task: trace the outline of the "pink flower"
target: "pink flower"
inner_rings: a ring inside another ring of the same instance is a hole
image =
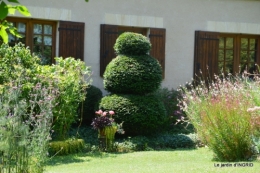
[[[101,110],[94,112],[99,115],[102,115],[103,113],[103,111]]]
[[[107,112],[103,112],[102,116],[106,116],[107,114]]]
[[[111,115],[114,115],[116,113],[113,111],[109,111],[110,116]]]

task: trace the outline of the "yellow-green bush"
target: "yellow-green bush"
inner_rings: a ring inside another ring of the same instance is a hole
[[[65,155],[77,153],[83,150],[85,143],[83,139],[67,139],[69,140],[60,141],[56,141],[50,142],[49,146],[49,154],[50,156],[55,155]]]

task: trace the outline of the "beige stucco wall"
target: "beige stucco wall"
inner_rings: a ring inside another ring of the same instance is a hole
[[[101,77],[99,77],[99,60],[100,38],[100,24],[115,24],[129,26],[152,27],[161,27],[166,28],[166,61],[165,59],[166,69],[165,78],[163,82],[163,86],[171,88],[175,88],[180,85],[191,80],[193,73],[194,41],[194,36],[195,30],[214,31],[232,33],[237,33],[260,34],[260,1],[240,0],[148,0],[91,0],[87,3],[83,0],[33,0],[23,0],[22,3],[28,7],[32,14],[32,18],[36,18],[52,20],[64,20],[85,22],[85,51],[84,55],[86,64],[92,67],[93,73],[92,79],[94,85],[103,88],[103,82]]]

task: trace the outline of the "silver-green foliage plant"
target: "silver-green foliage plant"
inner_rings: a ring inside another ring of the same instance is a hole
[[[255,106],[259,106],[259,102],[254,102],[255,98],[259,98],[260,94],[260,90],[259,79],[255,78],[255,81],[251,81],[247,76],[238,77],[230,76],[223,78],[216,76],[213,82],[208,82],[206,85],[205,81],[201,81],[197,86],[190,85],[182,88],[183,94],[183,98],[180,105],[187,115],[189,119],[188,121],[193,124],[196,129],[198,134],[202,141],[212,149],[215,154],[216,159],[223,161],[231,161],[248,160],[258,153],[253,142],[253,137],[259,137],[260,121],[259,111],[249,111]]]
[[[58,94],[57,89],[50,84],[53,82],[43,76],[37,76],[40,78],[48,85],[43,85],[40,83],[35,84],[31,89],[30,93],[27,98],[23,98],[22,94],[23,90],[23,85],[21,80],[26,80],[27,76],[23,76],[23,71],[20,71],[20,78],[2,86],[1,88],[0,103],[0,172],[12,173],[13,172],[42,173],[44,168],[44,165],[48,157],[48,142],[51,138],[50,133],[52,125],[53,115],[52,110],[55,105],[55,100]]]

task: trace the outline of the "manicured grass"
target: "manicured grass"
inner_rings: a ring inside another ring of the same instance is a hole
[[[213,154],[209,149],[205,148],[198,148],[200,149],[182,150],[158,151],[150,151],[127,153],[122,154],[94,153],[75,155],[66,156],[62,157],[55,157],[49,162],[45,172],[49,173],[109,173],[113,172],[120,173],[175,173],[190,173],[188,172],[196,173],[227,173],[231,172],[242,173],[259,173],[260,169],[260,161],[248,162],[249,163],[253,163],[253,167],[234,167],[232,162],[229,163],[233,165],[229,167],[216,167],[217,164],[221,164],[223,162],[217,162],[212,160]],[[243,163],[242,161],[237,163]]]

